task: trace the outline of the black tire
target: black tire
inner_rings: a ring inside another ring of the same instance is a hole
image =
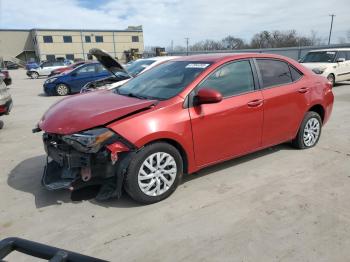
[[[4,122],[0,120],[0,128],[1,130],[4,126]]]
[[[320,116],[318,113],[311,111],[310,111],[306,113],[304,118],[301,124],[297,134],[295,138],[292,141],[292,145],[296,148],[301,149],[305,149],[314,147],[318,142],[322,132],[322,121]],[[309,145],[305,144],[304,137],[304,133],[305,127],[309,120],[313,118],[317,120],[319,124],[319,133],[317,138],[315,142],[311,145]]]
[[[332,84],[332,86],[335,86],[335,78],[334,74],[329,74],[327,77],[327,78]]]
[[[30,76],[32,79],[36,79],[40,76],[39,75],[38,73],[34,71],[34,73],[33,71]]]
[[[60,83],[56,85],[55,90],[56,94],[59,96],[65,96],[69,94],[70,93],[70,89],[69,88],[66,84]]]
[[[131,161],[128,168],[126,177],[124,187],[126,191],[130,196],[130,197],[139,202],[146,204],[150,204],[158,202],[170,196],[174,192],[181,181],[183,173],[183,161],[181,156],[177,149],[173,146],[167,143],[161,142],[155,142],[157,143],[150,144],[141,149],[135,156]],[[150,196],[144,193],[141,189],[138,183],[138,174],[141,167],[143,163],[148,157],[157,152],[164,152],[172,156],[175,161],[177,170],[175,179],[172,185],[164,193],[157,196]]]

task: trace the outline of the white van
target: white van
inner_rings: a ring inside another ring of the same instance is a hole
[[[350,48],[341,48],[335,49],[326,49],[309,51],[303,58],[300,63],[306,67],[312,70],[317,74],[325,76],[333,85],[338,82],[350,80]]]

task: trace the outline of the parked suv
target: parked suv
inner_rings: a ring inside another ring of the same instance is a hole
[[[47,61],[41,63],[38,68],[33,68],[27,71],[27,76],[32,77],[30,78],[35,79],[39,77],[40,76],[46,76],[50,75],[51,71],[62,67],[66,67],[69,65],[62,61]]]
[[[301,61],[302,64],[312,70],[317,74],[319,74],[327,78],[333,85],[338,82],[343,81],[350,80],[350,48],[341,48],[339,49],[326,49],[310,51],[306,55]]]
[[[285,57],[269,54],[218,54],[209,55],[187,56],[169,61],[139,75],[113,91],[104,90],[77,95],[58,101],[46,112],[33,131],[44,131],[43,138],[45,149],[49,157],[42,179],[42,184],[48,189],[53,190],[65,188],[73,191],[94,185],[101,185],[96,199],[103,200],[113,197],[120,197],[123,188],[133,199],[145,203],[153,203],[164,199],[174,192],[184,174],[193,173],[205,167],[278,144],[291,141],[296,148],[303,149],[314,147],[319,140],[322,128],[329,119],[334,101],[330,81],[313,73],[293,60]]]

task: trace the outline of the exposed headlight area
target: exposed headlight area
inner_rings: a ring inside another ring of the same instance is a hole
[[[104,183],[114,176],[119,169],[120,163],[124,157],[123,152],[128,153],[133,146],[123,138],[108,128],[96,128],[69,135],[64,135],[45,133],[43,135],[44,146],[48,156],[46,166],[42,180],[43,185],[50,190],[68,188],[72,191],[84,186]],[[115,180],[112,179],[112,184],[115,184]]]
[[[62,137],[62,140],[73,147],[77,150],[81,152],[88,153],[95,153],[99,151],[104,145],[107,145],[117,141],[118,137],[114,132],[106,128],[97,128],[70,135],[66,135]]]
[[[313,68],[312,71],[317,74],[321,74],[327,69],[325,68]]]
[[[47,84],[55,82],[58,78],[57,77],[53,77],[48,79],[45,81],[45,84]]]

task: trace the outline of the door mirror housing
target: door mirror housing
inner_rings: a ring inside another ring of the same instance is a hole
[[[211,88],[203,88],[201,89],[200,89],[195,97],[195,101],[194,99],[195,105],[207,104],[218,103],[223,100],[222,95],[219,91]]]
[[[337,60],[338,64],[340,62],[345,62],[346,61],[345,58],[338,58]]]

